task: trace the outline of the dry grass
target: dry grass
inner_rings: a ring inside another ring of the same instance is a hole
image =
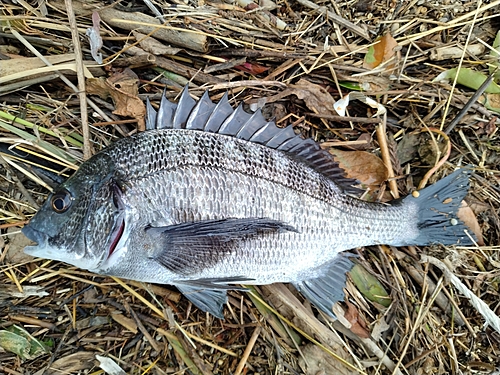
[[[200,1],[155,2],[165,12],[165,26],[158,26],[142,2],[124,2],[119,15],[109,8],[101,12],[104,66],[93,63],[85,30],[93,25],[91,11],[102,4],[92,1],[72,2],[76,18],[72,24],[66,15],[64,1],[1,2],[0,11],[0,140],[6,146],[15,144],[50,160],[50,168],[69,176],[88,155],[143,126],[142,115],[136,104],[121,104],[138,111],[120,115],[111,113],[120,104],[92,95],[76,95],[84,77],[108,77],[124,91],[138,79],[139,97],[157,100],[165,85],[171,98],[189,81],[192,95],[200,96],[207,88],[215,101],[228,89],[232,102],[267,104],[263,112],[283,125],[292,124],[306,135],[328,142],[341,150],[365,150],[383,159],[392,182],[378,187],[378,198],[407,194],[427,172],[431,182],[457,166],[474,165],[472,187],[467,200],[472,221],[476,219],[486,245],[464,248],[404,248],[374,247],[360,250],[359,262],[390,295],[389,308],[370,300],[350,280],[347,286],[349,303],[339,308],[340,321],[330,322],[287,286],[262,286],[249,295],[231,291],[224,322],[200,311],[168,286],[155,286],[98,276],[60,263],[31,258],[21,253],[27,242],[19,231],[44,200],[50,187],[26,165],[2,151],[0,183],[1,242],[0,265],[0,331],[21,327],[49,347],[46,352],[26,360],[0,348],[0,374],[101,374],[96,355],[110,358],[128,374],[321,374],[407,374],[491,373],[500,363],[500,329],[497,320],[499,285],[500,189],[498,120],[495,112],[476,102],[446,137],[443,132],[474,92],[458,84],[432,82],[440,72],[460,66],[485,73],[499,62],[490,52],[498,27],[497,13],[500,1],[467,2],[448,0],[429,2],[364,1],[322,2],[279,0],[250,5]],[[322,98],[337,100],[354,86],[363,87],[365,95],[386,106],[388,119],[371,119],[374,110],[357,100],[349,108],[350,122],[338,117]],[[396,55],[374,70],[363,67],[363,58],[378,36],[389,32],[397,40]],[[142,32],[162,40],[162,47],[131,31],[141,26]],[[442,54],[456,49],[457,55],[442,59]],[[36,57],[36,53],[49,59],[54,68]],[[463,297],[468,292],[485,304]],[[318,101],[310,99],[321,88]]]

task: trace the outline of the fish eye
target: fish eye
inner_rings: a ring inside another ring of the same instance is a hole
[[[63,213],[68,210],[72,203],[72,196],[70,192],[64,189],[64,190],[59,191],[54,194],[51,199],[51,205],[53,209],[56,213]]]

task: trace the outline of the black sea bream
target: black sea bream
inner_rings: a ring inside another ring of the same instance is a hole
[[[87,160],[73,176],[59,186],[22,232],[38,245],[25,248],[25,252],[34,256],[62,261],[101,274],[148,282],[173,284],[196,305],[218,317],[223,317],[223,305],[226,300],[226,290],[236,288],[235,284],[266,284],[278,282],[291,282],[320,309],[331,316],[333,303],[342,299],[346,273],[353,264],[342,251],[375,244],[403,245],[452,244],[471,244],[465,225],[457,218],[456,212],[469,187],[469,171],[459,170],[420,192],[418,197],[410,196],[390,204],[368,203],[348,195],[354,181],[346,178],[331,156],[310,139],[304,140],[289,127],[282,129],[265,120],[260,111],[248,115],[240,106],[234,111],[226,96],[217,104],[212,103],[206,92],[196,103],[185,88],[177,105],[163,97],[158,113],[148,104],[147,131],[118,141]]]

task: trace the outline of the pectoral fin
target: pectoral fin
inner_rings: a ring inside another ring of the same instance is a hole
[[[344,294],[343,289],[346,282],[346,272],[350,271],[354,265],[348,258],[345,253],[336,257],[332,262],[327,265],[321,277],[310,279],[292,284],[319,309],[334,319],[336,318],[331,309],[335,303],[344,299]]]
[[[294,228],[279,221],[266,218],[229,218],[220,220],[208,220],[190,223],[186,223],[164,227],[151,227],[146,229],[147,233],[155,238],[153,239],[161,243],[161,249],[153,258],[168,269],[181,275],[195,275],[207,268],[214,266],[233,253],[245,241],[256,236],[260,236],[287,231],[295,231]]]

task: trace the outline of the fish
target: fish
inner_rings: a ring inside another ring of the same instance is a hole
[[[200,309],[222,319],[228,290],[245,288],[239,285],[262,285],[280,282],[291,283],[320,310],[334,319],[333,304],[343,300],[347,273],[354,265],[352,249],[379,244],[398,246],[439,244],[446,245],[473,245],[474,236],[456,214],[469,188],[470,168],[459,169],[429,187],[389,203],[366,202],[357,198],[357,181],[347,177],[333,157],[316,142],[296,134],[291,126],[280,128],[272,121],[267,121],[260,110],[253,113],[246,112],[241,104],[235,109],[230,105],[227,92],[218,103],[213,103],[206,91],[198,101],[191,97],[186,86],[182,91],[178,103],[172,103],[163,95],[157,111],[147,100],[146,130],[119,140],[92,156],[68,179],[58,186],[21,232],[37,245],[25,247],[25,253],[37,257],[61,261],[95,273],[145,282],[173,285]]]

